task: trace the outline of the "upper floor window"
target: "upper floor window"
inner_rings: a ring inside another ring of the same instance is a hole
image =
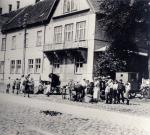
[[[34,60],[33,59],[29,59],[28,62],[28,73],[33,73],[34,71]]]
[[[21,73],[21,60],[17,60],[16,63],[16,72],[17,74]]]
[[[12,39],[12,48],[10,49],[16,49],[16,36],[13,36]]]
[[[26,33],[26,47],[30,46],[29,45],[29,35],[30,34]]]
[[[69,24],[65,25],[65,41],[72,41],[73,39],[73,24]]]
[[[67,13],[77,10],[76,0],[64,0],[64,13]]]
[[[2,8],[0,8],[0,14],[2,14]]]
[[[40,73],[41,65],[41,59],[35,59],[35,73]]]
[[[6,38],[2,38],[2,41],[1,50],[4,51],[6,50]]]
[[[12,4],[7,5],[9,6],[9,12],[13,11],[12,10]]]
[[[40,46],[42,45],[42,31],[38,31],[37,34],[37,44],[35,45]]]
[[[0,73],[4,73],[4,61],[0,61]]]
[[[82,74],[83,72],[83,60],[80,58],[76,58],[75,67],[75,73],[78,74]]]
[[[13,74],[15,73],[15,60],[11,60],[10,67],[10,73]]]
[[[58,26],[54,28],[54,42],[57,43],[62,43],[62,26]]]
[[[76,26],[76,41],[78,41],[85,40],[86,26],[86,22],[84,21],[82,22],[78,22]]]
[[[20,7],[20,1],[17,1],[17,9],[21,8]]]

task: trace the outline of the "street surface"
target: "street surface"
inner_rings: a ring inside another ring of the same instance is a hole
[[[75,105],[63,103],[57,103],[52,101],[39,99],[34,97],[30,98],[19,96],[8,94],[4,94],[0,93],[0,134],[5,135],[150,135],[150,130],[149,126],[150,122],[150,117],[142,115],[134,115],[129,113],[125,113],[114,111],[106,111],[105,109],[101,109],[91,108],[79,105]],[[50,112],[57,111],[56,115],[52,115]],[[150,104],[145,104],[148,106]],[[49,97],[49,99],[51,98],[53,97]],[[136,108],[136,106],[133,107]]]

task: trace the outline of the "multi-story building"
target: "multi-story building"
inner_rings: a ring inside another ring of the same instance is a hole
[[[91,81],[93,78],[93,73],[95,61],[95,52],[100,51],[105,51],[105,47],[110,44],[105,36],[105,31],[100,27],[99,22],[102,13],[99,9],[100,3],[101,5],[101,0],[79,0],[81,1],[73,0],[47,0],[36,3],[35,5],[31,5],[16,11],[13,18],[11,18],[3,25],[2,30],[1,41],[6,42],[5,58],[1,58],[4,63],[4,70],[3,77],[5,81],[10,75],[12,79],[19,77],[23,74],[29,74],[29,72],[36,82],[41,78],[43,80],[47,80],[49,73],[59,74],[60,78],[63,85],[71,79],[79,81],[85,78]],[[1,53],[0,58],[3,57],[3,53]],[[12,12],[6,15],[8,16],[14,12]],[[3,62],[2,62],[1,67],[3,66]],[[142,60],[143,62],[143,55]]]

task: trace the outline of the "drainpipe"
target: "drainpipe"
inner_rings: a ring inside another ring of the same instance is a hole
[[[4,57],[4,61],[3,74],[3,82],[5,79],[5,70],[6,58],[6,48],[7,50],[6,45],[7,39],[7,35],[6,33],[5,39],[5,41],[6,39],[5,44]]]

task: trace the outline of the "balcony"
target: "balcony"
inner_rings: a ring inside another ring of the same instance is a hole
[[[46,52],[50,51],[65,50],[75,49],[82,48],[88,48],[88,44],[87,41],[81,41],[77,42],[67,42],[60,44],[45,44],[44,47],[43,51]]]

